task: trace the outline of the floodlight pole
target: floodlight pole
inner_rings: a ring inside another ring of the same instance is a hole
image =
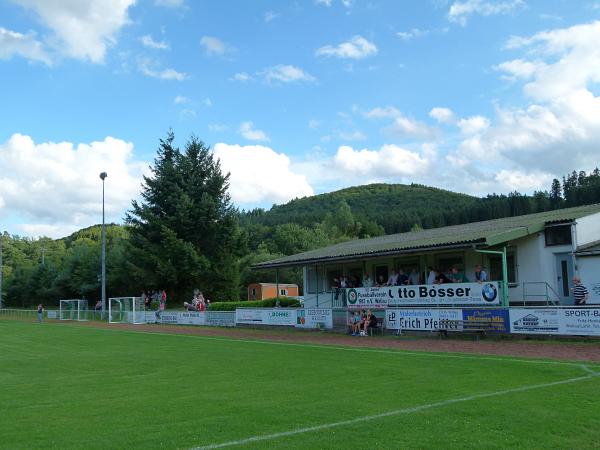
[[[103,172],[99,175],[102,181],[102,215],[101,244],[102,248],[101,253],[101,282],[102,286],[101,289],[102,307],[101,318],[103,321],[106,307],[106,247],[105,224],[105,185],[104,181],[107,176],[107,172]]]

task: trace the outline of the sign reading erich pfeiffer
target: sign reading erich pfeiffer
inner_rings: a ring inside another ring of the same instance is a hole
[[[436,285],[391,286],[364,288],[353,288],[347,290],[347,303],[349,308],[369,308],[380,309],[388,307],[427,305],[471,305],[476,306],[499,305],[500,301],[498,286],[497,282],[480,283],[455,283]]]

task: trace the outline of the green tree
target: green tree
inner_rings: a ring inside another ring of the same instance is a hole
[[[132,206],[126,217],[131,235],[130,271],[140,288],[165,288],[171,296],[180,299],[189,296],[194,288],[199,287],[213,300],[226,300],[237,299],[239,294],[239,260],[244,244],[227,189],[229,176],[222,173],[219,162],[214,159],[209,147],[195,137],[191,137],[182,152],[173,145],[174,135],[171,131],[165,139],[160,141],[158,153],[151,170],[151,175],[144,178],[141,202],[133,201]]]

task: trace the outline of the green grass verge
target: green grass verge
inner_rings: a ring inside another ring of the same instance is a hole
[[[586,376],[579,364],[525,362],[509,358],[462,356],[317,346],[179,335],[141,333],[73,326],[59,323],[36,324],[0,320],[0,448],[190,448],[314,426],[480,394]],[[572,383],[472,400],[343,426],[245,444],[245,448],[508,448],[597,448],[600,437],[598,424],[600,376]]]

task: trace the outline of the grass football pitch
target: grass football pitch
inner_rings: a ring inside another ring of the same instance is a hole
[[[0,320],[0,447],[12,449],[53,448],[329,448],[579,448],[597,448],[600,444],[600,366],[556,361],[352,348],[168,334],[154,334],[53,323],[39,324]]]

